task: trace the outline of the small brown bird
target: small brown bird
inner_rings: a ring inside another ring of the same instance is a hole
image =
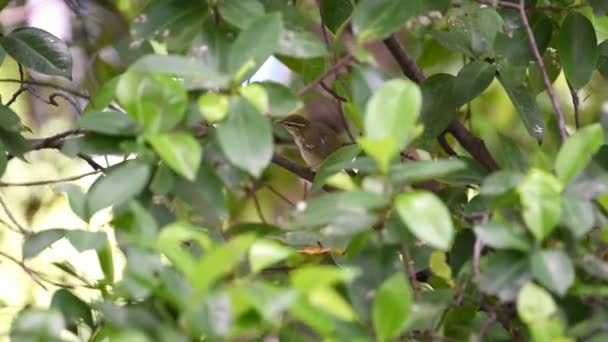
[[[336,132],[324,124],[317,122],[313,122],[299,115],[293,114],[280,121],[279,121],[293,137],[302,157],[306,163],[313,171],[317,171],[322,162],[331,154],[340,148],[342,144]]]

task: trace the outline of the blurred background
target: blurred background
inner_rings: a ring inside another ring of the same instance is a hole
[[[119,71],[122,63],[128,63],[130,47],[139,49],[123,38],[128,36],[128,24],[144,4],[144,0],[91,1],[79,0],[29,0],[15,1],[0,13],[0,23],[5,34],[16,27],[27,25],[41,28],[66,41],[71,46],[74,59],[73,81],[34,74],[27,75],[29,79],[58,85],[86,94],[94,93],[103,82]],[[85,223],[72,213],[64,196],[54,190],[52,185],[31,187],[0,187],[0,194],[17,221],[26,228],[36,231],[52,228],[87,228],[93,230],[108,230],[109,213],[105,212],[96,215],[91,224]],[[0,211],[0,293],[0,336],[6,336],[12,318],[24,305],[47,306],[55,287],[49,284],[43,288],[10,257],[20,260],[23,236],[5,228],[4,223],[14,225],[5,211]],[[465,123],[478,135],[483,138],[500,160],[499,132],[509,132],[511,138],[529,151],[556,149],[550,138],[541,148],[527,134],[503,88],[495,81],[483,95],[470,104]],[[23,93],[11,107],[31,130],[31,138],[47,137],[75,127],[76,117],[86,104],[87,100],[62,92],[67,98],[57,98],[58,106],[52,106],[45,102],[55,90],[47,87],[33,87],[33,92]],[[2,182],[20,182],[57,179],[82,174],[92,170],[83,160],[69,158],[55,150],[43,150],[27,154],[27,162],[15,158],[10,161]],[[60,241],[37,257],[27,262],[28,266],[59,282],[68,280],[57,278],[60,273],[49,266],[52,262],[68,262],[84,276],[91,279],[102,278],[95,253],[77,253],[68,242]],[[420,63],[427,76],[437,72],[456,73],[464,61],[455,55],[450,55],[435,42],[404,34],[403,38],[409,51],[420,59]],[[602,105],[608,102],[608,83],[597,72],[593,80],[580,94],[582,124],[593,121],[601,112]],[[315,120],[322,120],[337,130],[342,130],[337,104],[321,91],[319,96],[307,100],[307,114]],[[9,80],[19,80],[19,70],[17,64],[7,56],[0,67],[0,95],[4,102],[17,91],[19,84]],[[292,82],[289,69],[276,59],[270,58],[250,81],[271,80],[284,83]],[[262,189],[258,197],[262,212],[270,222],[278,222],[287,205],[268,189]],[[272,166],[271,172],[279,173],[277,188],[291,199],[301,198],[303,192],[300,180],[281,169]],[[573,125],[571,96],[565,81],[561,75],[554,85],[568,118],[569,125]],[[389,73],[399,74],[396,67],[381,44],[371,44],[370,48],[379,64]],[[599,33],[598,42],[608,38],[608,16],[594,19]],[[250,221],[261,221],[255,206],[251,201],[240,219]],[[552,116],[552,110],[547,95],[543,92],[538,95],[538,101],[547,118]],[[96,175],[71,182],[85,189],[95,180]],[[97,163],[106,166],[114,162],[103,157],[94,157]],[[83,289],[79,295],[86,297],[92,295]],[[446,58],[432,58],[433,54],[452,57]],[[120,258],[115,258],[118,268],[121,262]],[[291,152],[290,157],[297,158],[297,154]]]

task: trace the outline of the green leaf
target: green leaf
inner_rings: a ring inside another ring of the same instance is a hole
[[[295,252],[291,249],[271,240],[258,240],[250,247],[249,254],[249,260],[251,271],[256,273],[271,265],[275,264],[286,259]]]
[[[249,248],[254,243],[255,237],[252,235],[240,235],[222,245],[213,248],[207,251],[202,259],[196,263],[192,274],[188,275],[192,278],[192,284],[197,294],[204,295],[210,288],[213,284],[224,276],[235,270],[242,258],[246,255]]]
[[[425,79],[421,85],[421,89],[423,100],[420,118],[424,128],[423,137],[430,140],[434,140],[438,136],[448,127],[450,121],[454,118],[458,105],[458,99],[456,96],[456,89],[459,87],[456,82],[457,78],[449,74],[437,73]]]
[[[598,70],[604,78],[608,78],[608,39],[600,43],[598,47],[598,52],[599,54],[597,68]]]
[[[521,173],[508,170],[502,170],[496,172],[485,178],[480,190],[480,194],[486,196],[500,196],[505,194],[515,188],[521,181],[523,177]]]
[[[599,149],[603,143],[603,130],[600,124],[594,124],[578,130],[574,135],[569,137],[561,147],[555,161],[555,170],[558,177],[564,184],[569,182],[588,165],[594,155]]]
[[[8,159],[7,152],[5,148],[3,143],[0,140],[0,176],[4,175],[5,174],[8,163]]]
[[[467,164],[463,161],[459,159],[440,159],[436,160],[424,160],[402,163],[393,166],[390,170],[390,178],[393,185],[406,183],[410,184],[422,182],[439,178],[445,177],[455,172],[462,171],[467,169]]]
[[[471,101],[479,96],[493,81],[496,72],[496,68],[494,65],[481,61],[473,61],[462,68],[459,72],[455,80],[454,96],[457,101],[457,108]]]
[[[435,248],[447,251],[452,244],[454,237],[454,228],[449,211],[440,199],[434,193],[419,191],[415,191],[398,195],[395,200],[395,207],[401,219],[411,232],[419,239],[425,243]]]
[[[413,300],[413,296],[412,291],[404,274],[399,271],[382,283],[378,290],[373,305],[373,320],[376,333],[380,341],[385,341],[397,336],[400,334],[411,311]]]
[[[248,172],[258,178],[271,160],[273,151],[273,146],[272,127],[268,120],[261,115],[247,100],[239,97],[233,97],[230,102],[230,112],[228,118],[217,126],[217,138],[222,149],[228,160],[236,166]]]
[[[595,219],[594,206],[593,202],[586,198],[581,198],[574,193],[565,190],[562,196],[562,205],[561,224],[567,227],[574,236],[579,239],[585,236],[590,231],[591,231],[595,223]]]
[[[53,310],[46,311],[26,309],[18,313],[18,316],[12,321],[10,332],[10,340],[15,342],[36,341],[57,341],[61,340],[62,333],[65,328],[65,322],[63,317],[60,312]]]
[[[154,134],[168,131],[175,127],[185,116],[185,112],[188,105],[188,96],[186,90],[181,83],[177,81],[172,77],[160,74],[148,75],[130,71],[123,74],[117,85],[116,95],[119,102],[136,121],[143,125],[145,132]]]
[[[595,15],[598,16],[604,15],[608,14],[608,3],[602,0],[589,0],[589,3],[593,9]]]
[[[530,166],[527,155],[520,146],[516,144],[514,140],[507,136],[499,133],[498,136],[500,148],[500,158],[502,162],[501,166],[504,168],[516,171],[527,172]]]
[[[65,236],[66,230],[64,229],[48,229],[38,232],[37,232],[27,238],[24,243],[22,249],[22,253],[23,259],[26,259],[34,257],[52,244]]]
[[[54,191],[59,192],[65,192],[67,196],[68,202],[72,211],[79,217],[84,221],[88,221],[89,218],[86,213],[85,201],[86,197],[81,188],[75,184],[63,183],[65,184],[60,184],[54,187]]]
[[[539,242],[544,240],[555,228],[559,220],[561,212],[561,195],[562,185],[554,176],[538,169],[532,169],[525,177],[521,184],[517,188],[523,208],[523,217],[527,227]]]
[[[342,26],[347,20],[350,16],[353,10],[353,3],[349,0],[322,0],[320,6],[320,13],[322,18],[325,25],[331,32],[336,33],[340,30]]]
[[[84,113],[78,120],[80,127],[90,131],[113,136],[133,136],[137,134],[140,129],[139,125],[127,114],[115,111],[94,111]]]
[[[293,113],[301,109],[305,105],[302,101],[293,91],[282,84],[269,81],[259,83],[265,90],[268,96],[269,104],[269,111],[271,116],[276,117],[283,117]]]
[[[5,149],[12,155],[17,157],[21,157],[32,149],[32,145],[30,141],[26,139],[19,133],[7,131],[3,129],[0,129],[0,139],[4,144]]]
[[[340,284],[347,284],[353,281],[360,273],[351,268],[339,268],[335,266],[325,265],[306,265],[295,270],[289,275],[292,286],[300,292],[306,293],[318,288],[331,287]]]
[[[349,145],[341,148],[333,153],[324,160],[320,166],[316,174],[311,188],[313,191],[321,188],[325,183],[328,178],[344,169],[344,165],[347,165],[353,161],[359,154],[362,150],[356,145]]]
[[[272,13],[256,19],[240,33],[232,45],[230,51],[228,58],[228,69],[233,75],[240,76],[240,79],[246,78],[245,75],[250,75],[269,57],[277,50],[281,36],[283,32],[283,24],[279,13]],[[248,63],[252,63],[248,69],[243,69]]]
[[[118,206],[127,202],[139,194],[147,186],[151,173],[151,169],[149,165],[136,161],[126,161],[106,170],[106,174],[95,181],[87,194],[86,203],[87,212],[89,216],[93,215],[100,210],[112,205]]]
[[[522,286],[529,281],[532,276],[530,270],[529,262],[527,256],[520,253],[509,251],[500,251],[488,257],[486,266],[477,282],[479,287],[483,292],[497,296],[501,301],[506,302],[514,300]]]
[[[566,78],[572,85],[575,89],[579,89],[586,85],[590,79],[598,61],[599,55],[595,30],[592,23],[583,15],[575,11],[571,11],[563,22],[557,37],[556,46],[564,71]]]
[[[569,256],[564,251],[556,249],[551,250],[543,250],[533,254],[531,260],[531,269],[534,276],[542,285],[561,296],[565,295],[567,291],[573,283],[575,279],[575,272],[573,264]]]
[[[229,82],[229,77],[203,61],[190,57],[175,55],[146,55],[135,62],[131,67],[132,70],[136,70],[142,72],[159,73],[180,76],[184,78],[186,84],[191,88],[222,88],[227,86]]]
[[[130,30],[131,34],[136,41],[146,39],[156,38],[161,41],[176,33],[172,32],[178,29],[180,22],[186,21],[191,14],[203,19],[208,10],[202,3],[197,1],[191,2],[185,2],[178,0],[169,0],[165,1],[154,1],[150,2],[143,9],[139,15],[132,23]]]
[[[0,104],[0,128],[1,128],[7,131],[14,132],[18,132],[22,129],[22,124],[20,118],[17,113],[14,112],[11,108],[4,105]]]
[[[72,80],[72,56],[66,44],[58,38],[47,32],[41,29],[30,27],[22,27],[14,30],[0,39],[0,44],[9,55],[19,63],[38,72],[48,75],[65,77]]]
[[[493,222],[489,222],[483,224],[477,225],[474,229],[476,236],[486,245],[499,249],[512,249],[524,252],[528,252],[532,246],[531,241],[528,240],[523,232],[518,232],[516,226],[503,223]]]
[[[229,100],[225,95],[221,94],[208,92],[204,94],[199,97],[197,102],[199,111],[202,113],[204,119],[209,123],[213,123],[221,121],[225,118],[228,112],[229,108]]]
[[[414,82],[403,80],[392,80],[385,83],[375,92],[367,103],[365,120],[364,124],[365,128],[364,150],[369,151],[370,144],[378,147],[382,144],[385,144],[385,160],[376,158],[380,163],[381,169],[386,170],[389,161],[398,155],[400,151],[413,136],[414,127],[420,113],[422,102],[422,96],[419,88]]]
[[[269,100],[268,95],[263,87],[258,84],[254,83],[255,84],[249,84],[239,89],[239,94],[246,99],[261,113],[267,113],[269,106]]]
[[[361,0],[354,9],[352,21],[353,31],[358,37],[359,41],[363,41],[371,39],[381,39],[386,37],[400,28],[408,18],[416,14],[413,7],[416,7],[415,1],[411,1],[404,3],[398,0]]]
[[[65,235],[75,249],[79,252],[83,252],[87,250],[99,250],[103,248],[107,245],[108,241],[107,234],[104,232],[93,232],[81,230],[67,230]]]
[[[540,111],[535,99],[527,87],[524,77],[524,73],[525,69],[513,67],[505,62],[498,65],[499,75],[498,79],[505,90],[516,109],[529,134],[534,137],[540,142],[543,140],[545,128]]]
[[[324,43],[314,34],[308,31],[304,28],[298,28],[293,30],[285,29],[282,32],[276,52],[281,55],[289,56],[294,58],[305,59],[309,59],[317,57],[323,57],[328,53]]]
[[[247,28],[252,21],[265,14],[264,6],[257,0],[244,1],[240,0],[222,0],[217,7],[222,18],[232,25],[241,29]]]
[[[557,307],[551,295],[542,288],[529,281],[520,291],[517,298],[517,312],[524,323],[531,324],[538,321],[542,321],[547,319],[557,311]]]
[[[167,165],[177,173],[187,179],[193,181],[196,177],[201,162],[202,154],[202,149],[198,141],[188,133],[174,132],[176,133],[168,133],[160,135],[147,136],[147,140]]]
[[[86,324],[93,329],[94,323],[92,313],[89,305],[73,293],[66,289],[59,289],[54,293],[49,307],[57,309],[61,312],[70,330],[75,332],[77,328],[76,324],[82,320]]]
[[[528,36],[525,28],[521,26],[519,19],[515,25],[519,25],[520,27],[511,32],[505,33],[498,33],[495,39],[494,46],[496,55],[502,58],[507,59],[509,64],[517,66],[527,67],[530,62],[534,60],[534,56],[530,47]],[[528,12],[528,20],[530,28],[533,32],[538,50],[541,56],[545,55],[545,52],[550,42],[555,24],[547,15],[539,11],[535,12]]]
[[[191,181],[181,178],[177,178],[172,191],[176,196],[190,205],[195,213],[209,220],[227,218],[227,209],[228,195],[221,178],[216,173],[212,166],[205,162],[202,162],[195,180]]]

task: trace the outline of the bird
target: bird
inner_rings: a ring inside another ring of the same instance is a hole
[[[334,152],[343,146],[338,135],[334,130],[322,123],[311,121],[300,115],[296,114],[292,114],[281,120],[279,122],[293,138],[296,145],[304,161],[311,170],[316,172],[325,159]]]

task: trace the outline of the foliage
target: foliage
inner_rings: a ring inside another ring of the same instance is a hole
[[[94,69],[100,85],[89,89],[88,103],[71,132],[41,140],[28,139],[18,115],[10,107],[16,97],[29,90],[22,78],[20,92],[0,104],[0,169],[3,173],[12,157],[26,158],[32,150],[57,149],[68,156],[89,160],[92,155],[120,155],[124,160],[108,168],[91,163],[101,175],[87,191],[66,183],[55,188],[66,195],[72,211],[86,223],[108,207],[112,212],[110,230],[56,228],[34,232],[17,225],[24,236],[21,259],[2,253],[36,278],[26,262],[64,238],[79,251],[96,252],[103,278],[87,280],[67,261],[55,264],[76,287],[55,282],[49,307],[23,308],[12,324],[11,337],[17,341],[66,339],[150,341],[251,340],[272,336],[287,340],[532,340],[536,341],[601,340],[605,336],[608,224],[608,147],[604,144],[608,121],[597,107],[584,106],[583,95],[603,98],[595,84],[607,75],[608,11],[604,1],[558,0],[507,1],[393,0],[150,0],[141,6],[105,8],[130,20],[128,32],[120,36],[103,26],[82,45],[93,52],[109,46],[117,50],[121,63]],[[316,174],[291,159],[293,146],[276,120],[300,112],[320,98],[329,99],[355,139],[326,159]],[[0,39],[1,55],[13,58],[22,69],[70,80],[75,70],[67,43],[38,28],[20,27],[6,30]],[[295,75],[289,84],[248,81],[272,55]],[[509,104],[487,97],[489,92],[505,93],[518,114],[512,126],[498,129],[488,111]],[[271,209],[257,198],[273,193],[286,200]],[[298,202],[300,179],[312,183],[314,192]],[[378,50],[388,51],[400,69],[393,69],[379,58]],[[94,291],[93,298],[83,299],[80,287]],[[72,9],[88,19],[81,5]],[[573,116],[564,104],[573,101]]]

